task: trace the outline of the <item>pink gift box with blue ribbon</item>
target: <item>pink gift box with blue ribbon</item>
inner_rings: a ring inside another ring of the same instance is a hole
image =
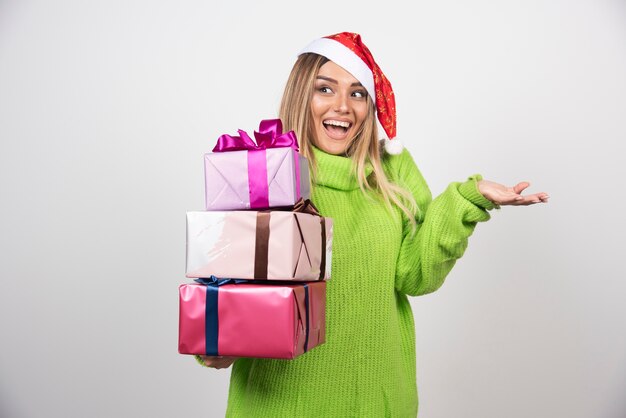
[[[205,154],[205,188],[206,210],[229,210],[262,209],[292,206],[301,198],[308,199],[310,194],[309,172],[307,159],[300,155],[296,134],[292,131],[282,133],[282,122],[278,119],[262,120],[258,131],[254,132],[256,144],[244,130],[238,130],[239,136],[224,135],[220,136],[212,152]]]
[[[252,282],[227,279],[212,279],[199,279],[202,284],[184,284],[179,287],[179,353],[204,355],[286,359],[292,359],[325,342],[325,316],[326,282],[270,284],[259,284]]]

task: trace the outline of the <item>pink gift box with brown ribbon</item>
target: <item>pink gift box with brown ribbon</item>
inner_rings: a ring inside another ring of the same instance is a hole
[[[186,276],[192,278],[199,278],[212,276],[239,279],[312,281],[330,279],[330,272],[332,249],[332,220],[312,213],[306,213],[299,210],[317,212],[309,201],[301,201],[293,211],[208,211],[187,213],[187,243]]]

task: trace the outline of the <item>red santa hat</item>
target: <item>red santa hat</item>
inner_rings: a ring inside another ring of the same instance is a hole
[[[395,99],[391,84],[375,61],[370,51],[363,43],[359,34],[348,32],[343,32],[314,40],[298,54],[309,53],[315,53],[327,58],[343,68],[355,77],[364,87],[375,103],[378,119],[388,137],[385,141],[385,150],[391,154],[398,154],[402,152],[403,146],[396,136],[396,116]]]

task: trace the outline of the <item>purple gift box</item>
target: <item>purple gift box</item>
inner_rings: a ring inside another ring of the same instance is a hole
[[[249,137],[245,131],[239,130],[239,136],[221,135],[212,153],[205,154],[205,184],[206,210],[225,210],[264,209],[278,207],[293,206],[301,198],[307,199],[310,194],[308,162],[305,157],[299,155],[297,139],[293,130],[282,134],[282,124],[279,119],[261,120],[259,132],[254,132],[256,143]]]

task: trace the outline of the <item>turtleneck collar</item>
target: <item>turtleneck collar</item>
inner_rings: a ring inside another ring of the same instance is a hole
[[[359,189],[358,182],[352,164],[352,158],[342,156],[329,154],[315,147],[312,147],[317,168],[315,176],[315,184],[331,188],[342,190],[352,190]],[[373,170],[371,164],[367,163],[365,169],[367,177]]]

